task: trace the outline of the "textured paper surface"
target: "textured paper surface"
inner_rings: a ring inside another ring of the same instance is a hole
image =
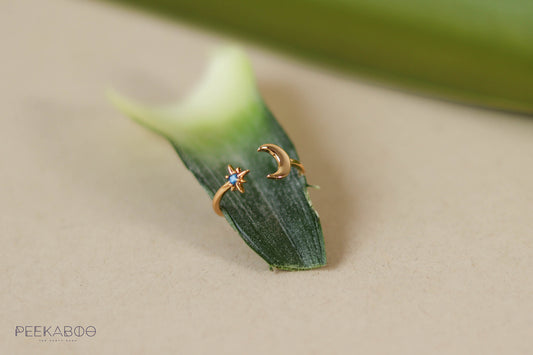
[[[305,272],[270,272],[265,262],[252,252],[224,220],[214,214],[207,196],[165,141],[122,116],[105,100],[104,90],[111,85],[146,102],[167,102],[187,93],[203,70],[208,53],[227,39],[94,1],[5,1],[0,4],[0,144],[2,155],[0,166],[0,354],[146,354],[150,353],[293,354],[393,353],[398,354],[520,354],[531,353],[533,325],[533,119],[460,106],[373,86],[247,46],[263,96],[297,146],[311,182],[323,187],[310,193],[322,219],[329,262],[328,268]],[[97,335],[50,343],[34,337],[15,336],[15,326],[95,326]]]

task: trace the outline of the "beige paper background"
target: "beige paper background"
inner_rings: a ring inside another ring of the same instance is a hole
[[[328,268],[306,272],[271,272],[227,224],[213,213],[207,196],[164,140],[131,122],[108,105],[103,92],[111,85],[146,102],[163,102],[183,96],[200,75],[210,51],[226,41],[214,35],[98,2],[7,0],[0,2],[0,152],[0,354],[447,354],[527,354],[533,348],[533,119],[466,107],[397,92],[340,76],[247,45],[262,94],[298,147],[310,181],[323,187],[310,193],[322,219],[329,262]],[[14,337],[15,325],[95,325],[97,336],[72,342],[44,343],[35,338]]]

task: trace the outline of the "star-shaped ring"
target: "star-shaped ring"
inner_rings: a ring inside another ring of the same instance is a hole
[[[229,190],[233,191],[237,190],[242,193],[244,193],[244,189],[242,184],[246,182],[243,177],[250,171],[248,170],[243,170],[238,167],[235,169],[230,165],[227,166],[229,175],[226,175],[225,177],[227,181],[219,189],[215,194],[213,198],[212,205],[214,210],[218,215],[223,216],[223,214],[220,208],[220,202],[224,194]]]

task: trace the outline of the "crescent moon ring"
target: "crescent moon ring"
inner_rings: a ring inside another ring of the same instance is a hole
[[[287,153],[280,147],[274,144],[263,144],[256,150],[267,152],[274,157],[278,164],[278,168],[277,171],[271,174],[267,175],[267,178],[274,179],[282,179],[288,176],[290,172],[292,166],[298,169],[300,174],[305,174],[305,169],[302,163],[295,159],[291,159]]]
[[[244,177],[250,170],[243,170],[239,168],[234,169],[231,165],[228,165],[227,168],[229,175],[226,175],[225,177],[227,181],[221,186],[215,194],[213,198],[212,205],[213,209],[218,215],[223,216],[223,214],[220,208],[220,203],[223,196],[228,190],[232,191],[237,190],[242,193],[245,191],[241,183],[245,183]]]

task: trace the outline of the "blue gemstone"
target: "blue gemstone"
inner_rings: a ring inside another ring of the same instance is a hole
[[[237,174],[234,174],[230,175],[228,179],[231,184],[234,185],[237,183],[238,179]]]

